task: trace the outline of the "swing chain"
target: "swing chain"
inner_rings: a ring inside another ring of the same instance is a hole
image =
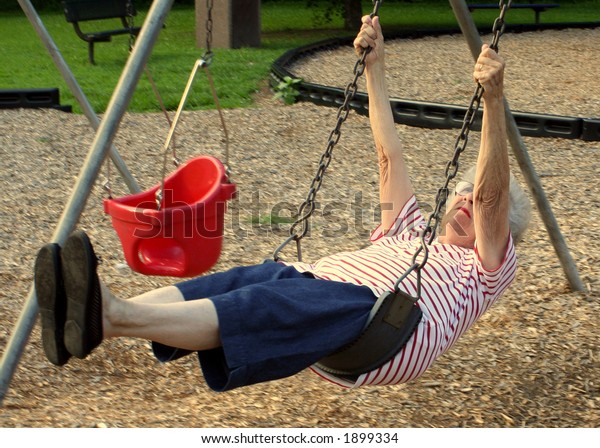
[[[338,109],[336,119],[336,125],[329,135],[325,152],[321,156],[318,168],[310,186],[307,196],[303,203],[299,207],[295,221],[291,226],[289,232],[290,236],[277,248],[273,254],[273,260],[279,261],[279,254],[284,247],[293,240],[296,240],[298,261],[302,261],[300,240],[308,233],[309,227],[309,221],[315,209],[316,203],[316,197],[322,185],[325,173],[332,160],[333,149],[339,141],[341,137],[341,128],[348,117],[350,112],[351,102],[357,92],[359,79],[363,74],[366,66],[365,61],[367,55],[372,48],[368,47],[357,60],[353,69],[354,79],[345,87],[344,97],[344,101]],[[373,0],[374,8],[369,17],[374,17],[378,15],[379,8],[383,0]]]
[[[136,33],[133,32],[135,25],[135,11],[133,3],[133,0],[127,0],[126,6],[127,16],[127,24],[129,31],[129,51],[132,52],[136,42]],[[167,110],[163,99],[151,73],[147,65],[144,65],[144,71],[158,102],[162,112],[166,119],[169,126],[172,126],[172,121]],[[173,135],[171,144],[173,157],[172,159],[176,167],[180,164],[177,158],[176,151],[177,144],[175,135]]]
[[[130,52],[131,52],[135,43],[135,34],[133,33],[133,29],[135,25],[134,18],[134,10],[132,0],[127,0],[126,5],[126,15],[127,27],[129,31],[129,36],[128,47]],[[106,179],[103,185],[103,189],[107,192],[108,199],[112,199],[111,174],[111,162],[107,162],[106,175]]]
[[[134,47],[135,41],[135,35],[133,31],[135,25],[134,18],[134,13],[133,0],[127,0],[126,7],[127,20],[127,24],[129,31],[129,47],[130,53]]]
[[[229,162],[229,137],[223,112],[220,103],[209,67],[212,63],[213,59],[212,45],[213,35],[213,20],[212,15],[214,3],[214,0],[207,0],[206,3],[207,17],[205,25],[206,33],[206,50],[200,60],[200,67],[203,68],[207,76],[211,93],[219,115],[225,143],[225,159],[224,164],[226,177],[230,178],[231,174],[231,170]]]
[[[213,54],[211,49],[212,43],[212,37],[213,21],[212,17],[213,5],[213,0],[207,0],[206,3],[207,17],[205,26],[206,28],[206,51],[199,61],[199,67],[204,68],[207,73],[207,76],[211,76],[208,72],[208,68],[211,64],[213,59]],[[181,163],[177,155],[175,140],[175,134],[173,133],[172,137],[173,141],[171,145],[172,151],[172,161],[175,167],[178,167]],[[168,117],[170,127],[174,126]],[[160,194],[160,198],[162,201],[162,191]],[[209,82],[212,83],[212,81],[209,77]],[[157,199],[159,196],[157,193]],[[212,89],[214,92],[214,87]]]
[[[213,21],[212,16],[213,4],[213,0],[206,0],[207,19],[205,24],[206,34],[206,49],[204,54],[201,58],[202,63],[201,67],[208,67],[212,62],[213,53],[212,50],[212,39]]]
[[[428,260],[429,246],[435,238],[437,230],[440,225],[442,210],[446,203],[449,193],[449,184],[456,177],[459,167],[459,157],[465,151],[469,137],[469,133],[479,110],[484,89],[478,82],[476,88],[464,117],[461,130],[456,140],[453,157],[447,164],[445,170],[445,181],[443,185],[438,191],[436,197],[436,205],[429,217],[421,237],[421,242],[412,259],[412,267],[395,283],[395,291],[399,292],[399,285],[409,272],[415,270],[417,277],[417,297],[420,297],[421,281],[421,272]],[[500,12],[499,17],[495,20],[492,31],[493,36],[490,48],[497,52],[499,40],[505,29],[506,25],[504,19],[506,13],[511,6],[512,0],[499,0],[499,6]],[[416,261],[421,252],[423,253],[421,261]]]
[[[155,201],[157,210],[161,210],[163,203],[165,184],[167,161],[167,154],[171,141],[175,134],[175,129],[178,125],[179,119],[182,113],[197,73],[200,68],[204,69],[208,80],[211,93],[220,117],[225,143],[225,160],[224,165],[226,177],[230,180],[231,171],[229,164],[229,138],[224,115],[217,94],[213,78],[209,69],[212,59],[213,54],[211,49],[212,41],[212,28],[213,22],[212,18],[213,0],[207,0],[206,4],[207,12],[206,31],[207,29],[206,43],[207,49],[203,56],[197,60],[189,77],[169,131],[164,147],[162,172],[160,188],[155,192]],[[173,146],[173,161],[175,166],[179,166],[179,161],[176,156],[175,149]]]
[[[500,11],[499,15],[494,22],[492,29],[493,38],[491,43],[490,48],[497,52],[498,48],[499,39],[504,33],[506,25],[504,18],[506,13],[510,8],[512,4],[512,0],[507,0],[506,2],[503,0],[499,0],[499,7]]]

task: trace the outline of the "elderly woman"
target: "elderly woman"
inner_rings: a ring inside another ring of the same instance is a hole
[[[354,340],[359,335],[379,294],[394,289],[395,282],[409,267],[425,224],[414,195],[390,108],[384,69],[384,41],[378,18],[366,17],[353,45],[358,53],[372,47],[366,58],[366,76],[369,99],[370,122],[379,159],[380,179],[381,223],[371,236],[371,245],[364,249],[327,256],[313,263],[268,263],[255,266],[240,267],[154,290],[128,300],[115,297],[97,278],[95,253],[87,236],[81,231],[74,232],[61,248],[54,243],[42,247],[35,264],[35,283],[41,316],[43,347],[50,362],[63,366],[71,356],[86,358],[105,338],[132,337],[152,340],[155,356],[165,362],[196,351],[207,383],[213,390],[223,391],[260,382],[287,377],[309,367]],[[514,279],[516,268],[514,242],[520,238],[528,219],[512,222],[509,210],[528,210],[526,199],[515,204],[510,198],[520,190],[510,183],[503,100],[504,61],[485,45],[475,66],[474,77],[484,88],[484,112],[480,152],[472,179],[459,183],[443,220],[441,234],[431,245],[429,260],[422,273],[422,292],[418,303],[423,317],[405,346],[383,366],[352,378],[339,378],[313,366],[316,372],[342,386],[353,387],[371,384],[399,384],[419,377],[496,301]],[[399,286],[405,292],[416,295],[414,280],[409,275]]]

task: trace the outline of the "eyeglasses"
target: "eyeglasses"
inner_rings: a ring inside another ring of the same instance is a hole
[[[474,188],[474,186],[472,183],[464,181],[460,181],[462,182],[458,182],[455,188],[455,194],[459,196],[464,196],[468,194],[473,192]]]

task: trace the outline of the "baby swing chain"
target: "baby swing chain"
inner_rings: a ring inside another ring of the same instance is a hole
[[[157,210],[161,209],[163,201],[163,193],[165,186],[165,182],[167,167],[167,156],[171,140],[174,136],[174,132],[185,104],[197,72],[199,68],[204,69],[215,104],[219,114],[225,142],[225,172],[228,178],[230,174],[229,159],[229,137],[223,113],[220,104],[212,76],[209,70],[213,55],[211,48],[212,42],[212,27],[213,23],[212,18],[213,0],[207,0],[206,5],[207,10],[206,31],[206,50],[203,56],[196,62],[190,75],[168,134],[163,150],[163,163],[161,181],[161,188],[157,190],[155,198]],[[179,164],[173,147],[172,160],[176,167]]]
[[[128,0],[126,4],[126,12],[127,16],[126,19],[129,32],[128,48],[130,53],[132,52],[136,41],[136,35],[133,30],[135,26],[135,12],[132,0]],[[144,71],[150,83],[152,89],[162,111],[170,128],[172,125],[172,121],[169,115],[161,95],[152,76],[147,64],[144,68]],[[112,199],[111,178],[111,164],[107,162],[107,176],[104,184],[104,188],[107,192],[109,199]],[[172,140],[173,156],[175,160],[176,142],[175,135],[173,135]]]

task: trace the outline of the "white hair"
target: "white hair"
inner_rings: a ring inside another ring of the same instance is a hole
[[[511,173],[510,175],[509,194],[509,224],[511,233],[515,244],[521,241],[528,227],[531,215],[531,204],[529,198]],[[474,184],[476,172],[476,166],[471,166],[464,174],[460,180]],[[452,191],[448,199],[450,201],[455,192]]]

